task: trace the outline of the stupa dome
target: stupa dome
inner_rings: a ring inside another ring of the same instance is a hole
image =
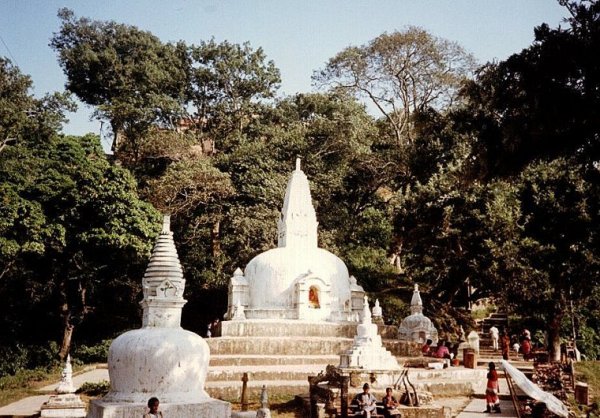
[[[423,305],[418,286],[419,285],[415,284],[413,295],[411,299],[411,315],[404,318],[399,327],[399,338],[404,340],[424,343],[427,339],[431,339],[436,344],[438,340],[438,333],[431,320],[423,314]]]
[[[292,285],[297,279],[312,276],[322,279],[325,285],[330,286],[331,293],[337,295],[340,300],[344,301],[350,299],[349,273],[345,263],[338,257],[326,250],[319,248],[306,249],[301,252],[289,247],[270,249],[252,259],[245,269],[245,276],[248,281],[250,298],[249,308],[262,308],[287,307],[292,300],[294,289]]]
[[[210,354],[208,345],[201,337],[180,327],[181,310],[186,301],[182,298],[185,282],[169,226],[169,217],[165,216],[163,228],[154,247],[146,273],[143,280],[144,298],[141,303],[143,307],[143,328],[126,332],[115,339],[109,349],[108,361],[111,390],[102,400],[108,402],[144,403],[152,395],[160,396],[161,403],[196,403],[210,399],[204,388]]]
[[[349,275],[347,267],[340,258],[326,250],[318,247],[317,222],[315,210],[313,206],[308,178],[302,170],[298,159],[288,183],[278,224],[278,246],[254,257],[247,265],[242,278],[239,273],[233,277],[229,288],[228,317],[232,318],[234,308],[238,303],[243,306],[246,318],[251,319],[298,319],[322,321],[342,321],[355,320],[356,313],[361,311],[361,301],[364,291]]]
[[[210,398],[204,389],[209,359],[209,349],[207,343],[196,334],[182,329],[166,328],[143,328],[126,332],[114,340],[110,348],[108,358],[111,390],[103,399],[108,402],[146,402],[151,394],[159,394],[161,403],[199,402]]]

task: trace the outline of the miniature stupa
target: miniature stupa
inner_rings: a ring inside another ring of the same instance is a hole
[[[105,397],[92,401],[88,418],[138,418],[143,415],[148,399],[153,396],[158,397],[164,416],[183,418],[216,418],[231,417],[230,403],[210,398],[204,389],[210,354],[208,344],[199,336],[180,327],[182,309],[186,302],[183,298],[185,282],[170,228],[169,216],[165,216],[162,230],[154,247],[143,281],[143,315],[142,328],[126,332],[114,340],[109,349],[108,364],[111,389]]]
[[[315,210],[312,203],[309,181],[300,166],[300,159],[296,159],[296,168],[289,179],[278,225],[278,246],[258,255],[249,262],[244,271],[237,269],[231,279],[229,287],[228,308],[226,319],[233,319],[239,305],[242,305],[246,320],[291,320],[339,322],[356,321],[362,310],[362,299],[364,291],[349,274],[346,266],[342,260],[328,251],[318,247],[317,222]]]
[[[372,322],[372,316],[369,308],[367,295],[365,296],[363,310],[362,321],[357,327],[357,334],[354,338],[353,346],[345,353],[340,356],[340,368],[359,368],[365,370],[396,370],[400,368],[396,358],[383,345],[381,337],[378,333],[378,326]]]
[[[438,333],[436,329],[433,325],[430,319],[423,315],[423,305],[419,290],[418,284],[415,284],[410,308],[411,314],[402,321],[399,327],[399,339],[409,341],[424,343],[430,338],[435,345],[438,340]]]
[[[61,374],[61,380],[56,389],[57,395],[50,396],[49,400],[41,406],[40,417],[81,418],[86,416],[85,404],[82,400],[79,395],[75,394],[75,389],[72,378],[72,368],[69,354]]]

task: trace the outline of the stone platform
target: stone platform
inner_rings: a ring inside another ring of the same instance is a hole
[[[308,375],[320,373],[328,364],[339,365],[340,355],[351,347],[356,333],[357,322],[334,323],[293,320],[234,320],[221,322],[218,332],[219,337],[205,339],[210,348],[211,358],[205,389],[212,397],[231,400],[239,399],[241,391],[241,378],[243,373],[248,373],[248,388],[250,397],[259,397],[262,385],[266,385],[270,395],[281,395],[305,392],[308,388]],[[420,344],[397,341],[397,327],[378,325],[378,331],[384,338],[383,345],[395,355],[405,357],[420,355]]]
[[[226,418],[231,416],[231,406],[228,402],[212,399],[208,399],[206,402],[181,404],[171,403],[160,403],[160,409],[166,417],[188,418]],[[142,416],[147,409],[145,403],[133,403],[129,404],[104,402],[101,400],[95,400],[90,403],[90,407],[87,418],[138,418]]]
[[[354,338],[356,332],[357,322],[347,322],[341,323],[305,321],[297,320],[269,320],[244,320],[238,321],[234,320],[221,322],[218,334],[222,337],[325,337]],[[398,339],[398,330],[396,326],[378,325],[378,333],[385,339]]]

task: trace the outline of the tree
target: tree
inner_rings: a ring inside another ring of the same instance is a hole
[[[546,23],[535,29],[535,40],[531,46],[501,62],[484,66],[474,81],[467,84],[463,92],[468,105],[455,114],[458,127],[471,138],[473,174],[486,181],[505,181],[516,186],[521,215],[518,223],[523,230],[511,239],[511,244],[497,249],[505,258],[496,264],[506,273],[502,293],[507,307],[518,313],[525,313],[538,320],[536,325],[547,330],[549,347],[555,359],[559,356],[560,331],[571,299],[584,313],[589,307],[588,295],[597,293],[600,274],[598,263],[598,173],[600,125],[598,94],[600,83],[597,59],[588,52],[600,47],[600,3],[593,1],[574,2],[561,0],[571,14],[567,27],[550,28]]]
[[[9,60],[4,58],[0,57],[0,153],[8,145],[16,141],[22,127],[27,121],[27,111],[33,107],[33,99],[28,93],[32,84],[31,80],[28,76],[21,74],[18,68],[13,66]]]
[[[75,94],[83,102],[96,107],[95,116],[109,121],[114,135],[113,149],[117,150],[121,145],[118,140],[122,134],[131,142],[130,146],[136,148],[136,139],[150,126],[156,123],[172,124],[174,118],[180,115],[187,76],[187,58],[185,44],[164,44],[155,36],[136,27],[112,22],[93,21],[86,18],[77,19],[71,10],[61,9],[58,14],[62,22],[61,29],[52,37],[50,45],[58,53],[59,61],[67,77],[67,89]]]
[[[264,101],[273,98],[280,81],[280,73],[272,61],[266,61],[266,56],[262,48],[253,50],[248,42],[242,45],[230,43],[226,41],[219,43],[212,40],[189,47],[190,74],[187,89],[187,99],[195,112],[190,116],[191,122],[199,132],[204,133],[212,140],[223,141],[233,132],[240,133],[251,121],[262,113],[260,106]]]
[[[541,320],[540,325],[547,330],[549,350],[556,361],[560,358],[561,326],[564,318],[569,312],[570,301],[574,301],[577,306],[585,306],[589,298],[600,286],[599,228],[600,218],[597,181],[598,173],[585,174],[571,159],[559,158],[549,162],[540,162],[529,165],[520,175],[519,196],[521,203],[523,232],[517,254],[513,253],[522,267],[520,277],[504,282],[505,301],[514,311],[528,314]]]
[[[563,0],[571,14],[568,27],[550,28],[546,23],[535,29],[535,40],[531,46],[499,63],[485,65],[479,72],[476,80],[467,85],[464,92],[469,104],[467,112],[471,117],[466,126],[475,139],[474,151],[481,177],[508,176],[518,174],[527,164],[538,159],[550,160],[562,156],[578,155],[578,159],[585,164],[597,162],[600,156],[600,95],[600,73],[595,55],[589,52],[600,49],[600,3],[593,1],[572,2]]]
[[[53,339],[62,329],[61,359],[68,353],[75,328],[80,326],[85,336],[86,322],[91,316],[99,327],[88,328],[88,334],[111,334],[117,316],[136,311],[135,302],[146,257],[159,226],[157,213],[150,205],[137,199],[135,180],[124,170],[106,161],[98,136],[68,137],[53,135],[49,137],[29,137],[6,149],[0,162],[0,200],[4,202],[0,227],[0,262],[4,267],[0,293],[4,302],[1,309],[3,341],[19,341]]]
[[[413,135],[411,127],[413,113],[429,108],[446,109],[456,100],[459,87],[474,68],[474,58],[456,43],[435,37],[419,27],[410,27],[402,32],[384,33],[367,44],[357,47],[348,47],[329,60],[325,68],[314,74],[313,78],[317,84],[348,92],[359,98],[365,98],[375,106],[391,127],[397,146],[411,142]]]
[[[60,130],[62,124],[65,120],[65,111],[76,111],[76,106],[70,99],[69,95],[62,93],[47,94],[41,99],[34,98],[29,92],[32,82],[29,76],[25,75],[7,59],[0,57],[0,154],[7,146],[16,144],[20,139],[32,136],[43,137]]]

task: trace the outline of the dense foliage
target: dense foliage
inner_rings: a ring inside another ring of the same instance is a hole
[[[0,156],[0,295],[6,302],[0,310],[0,339],[20,343],[5,353],[30,367],[36,360],[21,349],[24,345],[56,340],[64,355],[71,332],[82,357],[97,358],[105,351],[80,344],[106,338],[137,323],[140,279],[158,223],[157,211],[172,213],[174,233],[187,280],[184,327],[203,333],[205,322],[223,314],[229,275],[260,252],[275,245],[276,223],[288,175],[298,155],[311,183],[319,223],[320,245],[338,254],[366,289],[381,298],[389,321],[396,324],[405,313],[412,283],[420,283],[428,312],[443,332],[456,333],[460,324],[468,326],[467,304],[481,298],[492,298],[534,330],[545,330],[550,349],[576,332],[580,349],[591,359],[599,354],[600,230],[599,150],[600,68],[592,51],[598,47],[600,7],[594,0],[577,3],[563,2],[572,15],[566,28],[537,27],[533,45],[501,62],[482,66],[471,80],[472,57],[459,46],[416,28],[380,36],[361,47],[349,47],[332,58],[314,78],[323,89],[316,93],[278,97],[279,71],[260,48],[210,40],[196,45],[168,44],[134,26],[76,18],[71,11],[61,10],[62,26],[51,41],[68,79],[67,89],[96,109],[96,116],[111,123],[116,139],[114,161],[106,159],[95,136],[69,137],[59,134],[64,110],[72,106],[64,93],[36,100],[27,92],[32,82],[6,59],[0,62]],[[381,110],[380,118],[373,117],[358,100],[365,98]],[[416,83],[407,93],[407,79]]]

